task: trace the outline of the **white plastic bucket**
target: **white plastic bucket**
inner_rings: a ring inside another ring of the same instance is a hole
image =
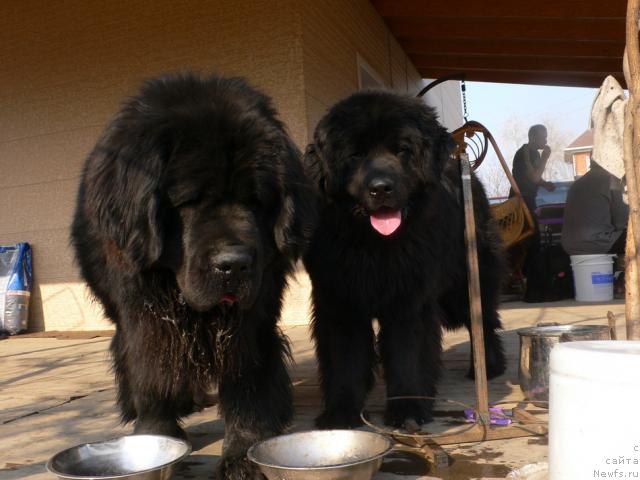
[[[549,415],[549,480],[584,480],[598,478],[640,478],[640,416],[637,411],[640,392],[640,341],[588,341],[560,343],[551,351]]]
[[[596,255],[570,255],[574,279],[575,293],[576,301],[594,302],[613,300],[613,284],[614,280],[613,267],[613,259],[616,255],[608,254],[600,254]]]

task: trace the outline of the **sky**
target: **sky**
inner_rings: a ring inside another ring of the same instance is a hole
[[[592,103],[598,89],[592,88],[554,87],[476,82],[467,82],[467,105],[470,119],[474,119],[482,123],[496,136],[502,128],[504,121],[514,114],[521,118],[529,124],[541,123],[545,118],[552,118],[564,128],[574,133],[574,138],[588,128],[589,117]]]
[[[515,152],[514,142],[507,139],[504,127],[515,119],[523,125],[517,145],[527,142],[526,132],[529,126],[539,123],[549,123],[550,129],[556,128],[556,132],[549,131],[549,135],[558,134],[563,148],[588,128],[591,106],[597,92],[596,88],[555,87],[477,82],[466,82],[466,92],[469,120],[475,120],[485,125],[494,136],[509,164]],[[498,166],[497,159],[491,153],[477,171],[481,179]],[[569,168],[564,175],[569,175]]]

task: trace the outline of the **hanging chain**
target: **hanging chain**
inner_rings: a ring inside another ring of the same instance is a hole
[[[463,105],[463,115],[465,124],[468,120],[467,102],[466,99],[466,84],[464,79],[462,80],[461,81],[461,89]]]

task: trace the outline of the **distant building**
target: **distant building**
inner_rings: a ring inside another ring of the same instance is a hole
[[[565,161],[573,163],[574,177],[579,177],[585,174],[589,170],[590,166],[592,149],[593,149],[593,129],[588,129],[575,139],[564,149]]]

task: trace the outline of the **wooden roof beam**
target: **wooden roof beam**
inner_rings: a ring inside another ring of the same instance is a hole
[[[415,54],[410,57],[417,68],[436,68],[466,70],[480,69],[491,70],[569,71],[574,72],[622,72],[622,58],[564,57],[529,56],[524,57],[519,55],[460,55],[438,54]]]
[[[494,54],[517,55],[575,56],[609,57],[622,58],[625,44],[623,39],[617,42],[613,41],[600,41],[578,40],[557,41],[541,39],[537,40],[511,40],[507,42],[490,38],[481,39],[443,37],[439,38],[407,38],[400,41],[401,45],[407,54],[429,54],[433,53],[448,54]]]
[[[624,19],[591,19],[583,20],[569,19],[540,21],[528,19],[488,19],[482,20],[465,17],[460,18],[452,17],[428,21],[412,19],[408,20],[392,18],[387,19],[387,24],[398,40],[403,41],[407,39],[422,38],[455,37],[518,41],[526,40],[563,41],[571,40],[575,41],[586,40],[624,42]]]
[[[538,0],[534,2],[530,2],[507,0],[493,0],[489,2],[482,2],[475,0],[459,0],[453,4],[452,3],[433,0],[372,0],[373,4],[382,17],[404,17],[415,18],[424,17],[428,18],[448,16],[483,17],[543,17],[556,18],[560,17],[583,18],[609,18],[613,17],[625,19],[626,14],[626,0],[610,0],[606,1],[598,0]]]
[[[613,75],[624,87],[625,83],[622,73],[616,72],[569,72],[496,70],[468,70],[464,71],[457,69],[427,68],[417,68],[423,78],[433,79],[456,74],[464,73],[466,80],[471,81],[503,83],[525,84],[598,88],[607,75]]]

